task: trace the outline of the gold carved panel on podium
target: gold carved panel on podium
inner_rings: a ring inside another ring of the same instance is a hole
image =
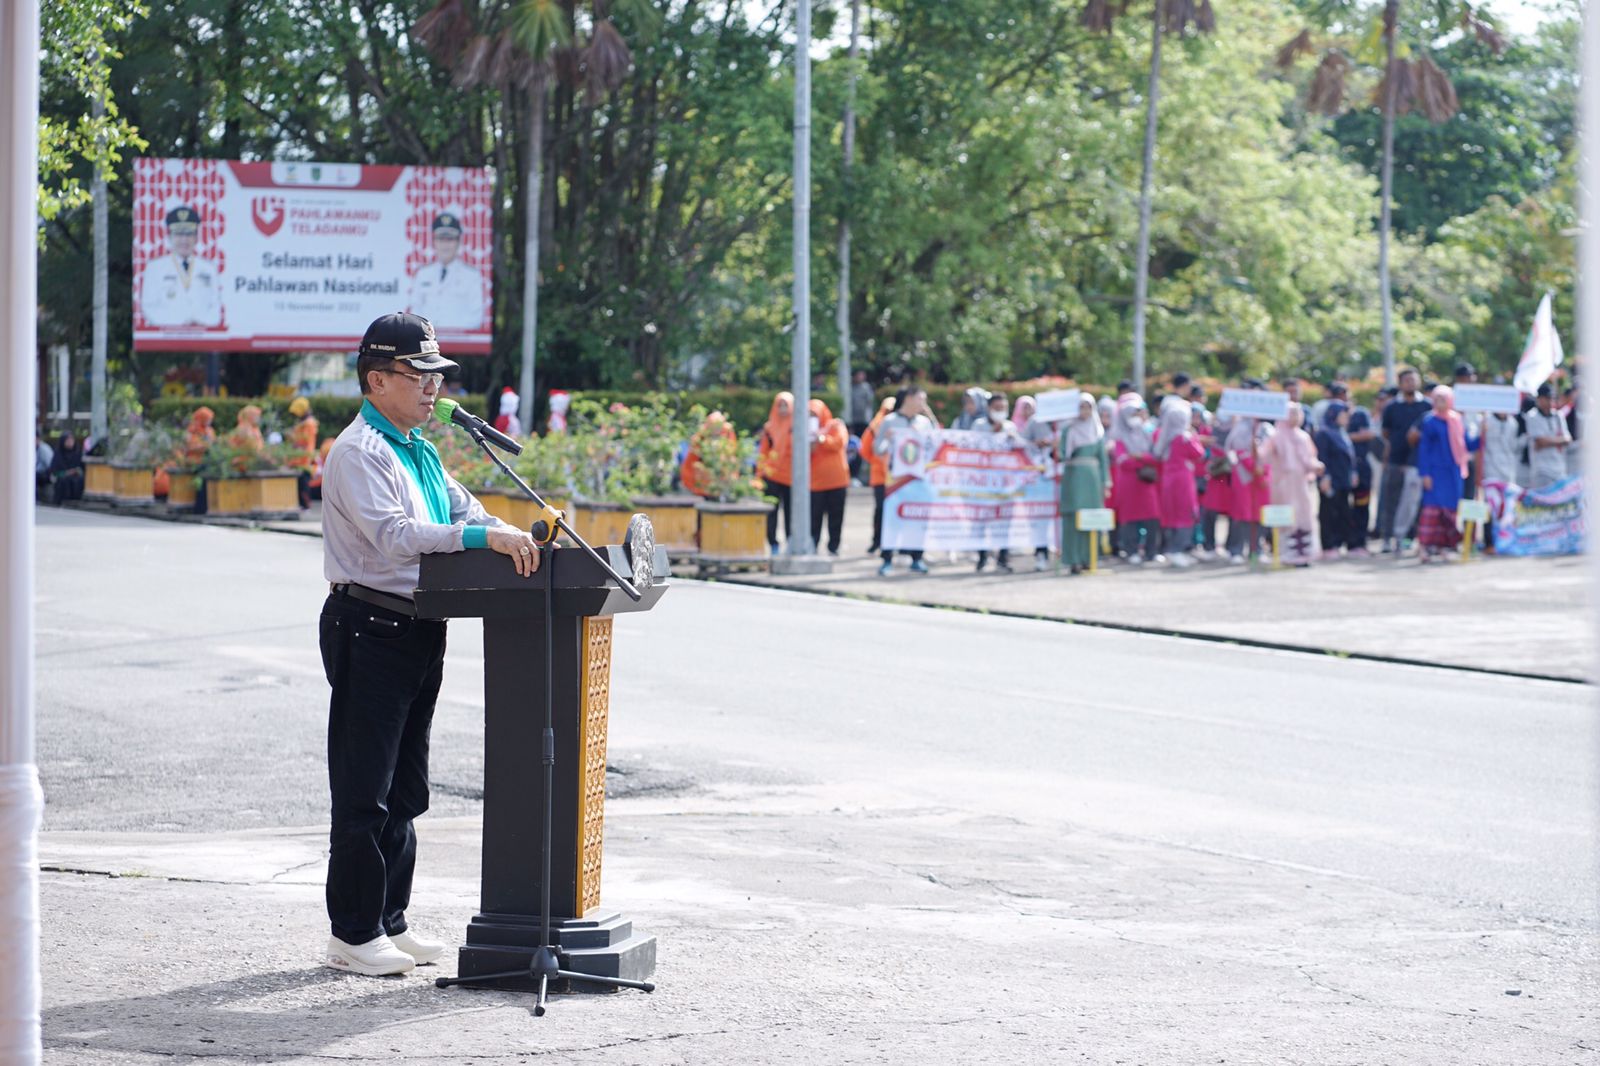
[[[599,905],[603,843],[610,677],[613,626],[610,617],[589,617],[583,622],[580,724],[580,755],[582,764],[579,782],[577,880],[576,896],[580,918]]]

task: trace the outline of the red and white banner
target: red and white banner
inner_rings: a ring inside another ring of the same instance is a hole
[[[487,354],[492,328],[491,253],[493,238],[492,175],[485,169],[166,159],[136,159],[133,203],[134,347],[144,351],[355,350],[369,322],[383,314],[406,309],[432,320],[445,354]]]

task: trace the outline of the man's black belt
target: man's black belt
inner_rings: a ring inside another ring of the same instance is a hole
[[[418,617],[414,600],[377,590],[355,583],[338,584],[330,584],[331,591],[336,595],[346,596],[413,618]]]

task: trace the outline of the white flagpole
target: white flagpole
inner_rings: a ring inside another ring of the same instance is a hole
[[[0,254],[5,270],[0,285],[0,329],[4,330],[5,347],[0,352],[4,413],[0,417],[0,578],[0,929],[0,1062],[30,1066],[41,1061],[37,831],[42,804],[34,753],[33,612],[33,433],[37,392],[36,297],[37,138],[39,33],[38,0],[13,0],[0,6],[0,49],[9,89],[0,103],[0,158],[6,161],[0,175]]]

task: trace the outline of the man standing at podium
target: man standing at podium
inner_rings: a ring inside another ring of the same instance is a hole
[[[331,824],[326,900],[332,928],[325,964],[336,969],[373,976],[403,973],[439,957],[446,947],[411,932],[406,919],[415,861],[414,819],[428,808],[428,742],[446,645],[446,622],[417,618],[413,598],[422,554],[487,548],[508,555],[520,576],[531,576],[540,561],[532,536],[501,523],[443,469],[434,446],[417,432],[429,419],[446,371],[459,366],[441,355],[432,323],[415,315],[395,312],[371,323],[359,348],[357,370],[364,400],[358,417],[339,435],[325,462],[322,487],[325,574],[331,585],[320,619],[320,652],[332,691],[328,735]]]

